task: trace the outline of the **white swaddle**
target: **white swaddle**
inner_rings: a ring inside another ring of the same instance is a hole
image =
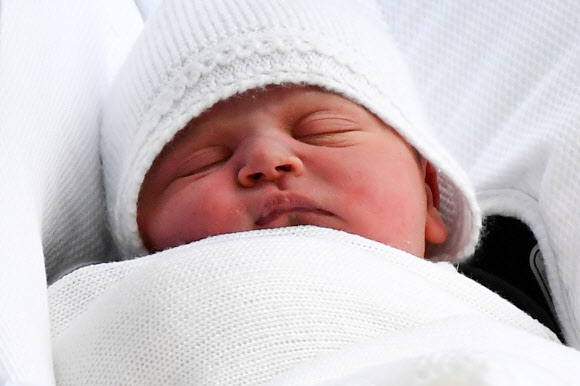
[[[412,385],[481,386],[576,385],[580,373],[578,369],[579,353],[567,347],[555,344],[486,317],[460,316],[440,320],[361,342],[336,352],[327,354],[298,366],[287,373],[273,379],[268,385],[284,386],[295,385],[305,386],[310,385],[387,385],[408,386]]]
[[[59,385],[94,384],[201,384],[206,385],[261,384],[301,363],[366,339],[422,326],[453,317],[477,316],[497,321],[549,341],[558,341],[551,331],[494,293],[457,273],[449,263],[432,263],[376,242],[335,230],[306,226],[222,235],[136,260],[85,267],[69,275],[49,288],[56,379]]]

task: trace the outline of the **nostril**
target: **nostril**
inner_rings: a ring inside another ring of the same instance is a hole
[[[250,175],[250,179],[254,181],[258,181],[263,175],[263,173],[259,172],[257,173],[255,173]]]
[[[276,166],[275,170],[281,171],[288,172],[292,170],[292,166],[289,164],[284,165]]]

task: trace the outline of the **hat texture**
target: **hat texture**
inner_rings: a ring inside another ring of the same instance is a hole
[[[105,109],[101,139],[103,165],[109,215],[113,235],[124,257],[129,258],[147,253],[139,236],[136,218],[139,191],[145,175],[156,157],[167,143],[192,119],[219,101],[247,90],[268,85],[292,84],[315,85],[340,94],[362,105],[395,129],[428,160],[435,166],[439,173],[441,215],[449,230],[449,238],[444,244],[427,248],[426,257],[440,260],[460,260],[472,252],[477,241],[481,220],[474,193],[466,175],[438,142],[423,118],[408,71],[390,35],[380,6],[371,0],[165,0],[148,20],[141,35],[117,76]]]

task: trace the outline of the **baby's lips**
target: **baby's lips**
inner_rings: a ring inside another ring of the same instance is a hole
[[[298,195],[290,193],[276,193],[267,197],[260,205],[259,214],[256,219],[255,224],[257,226],[262,226],[266,225],[274,220],[279,216],[285,213],[294,212],[301,212],[303,213],[316,212],[327,215],[331,215],[333,214],[320,208],[318,205],[308,198]]]

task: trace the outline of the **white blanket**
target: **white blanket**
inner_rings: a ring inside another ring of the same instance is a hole
[[[387,385],[408,386],[415,385],[448,386],[533,386],[577,385],[580,374],[578,367],[579,353],[568,347],[557,345],[488,318],[472,316],[459,316],[440,320],[361,342],[336,352],[327,354],[298,366],[287,373],[273,379],[268,385],[274,386],[353,385]]]
[[[136,260],[85,267],[67,276],[49,288],[56,379],[59,385],[98,384],[146,385],[177,384],[225,385],[262,383],[316,357],[374,337],[399,333],[415,328],[432,329],[433,335],[422,343],[436,351],[442,336],[438,334],[436,324],[454,317],[480,317],[469,331],[485,329],[487,320],[500,322],[519,332],[515,343],[535,337],[541,345],[559,345],[553,333],[511,304],[485,288],[459,274],[448,263],[432,263],[376,242],[335,230],[305,226],[218,236]],[[478,355],[480,350],[470,350],[470,334],[459,328],[456,332],[465,342],[464,353]],[[409,354],[399,348],[389,354],[388,361],[408,359]],[[568,348],[578,361],[580,354]],[[526,360],[527,354],[522,351],[520,359]],[[500,340],[498,347],[508,349]],[[566,363],[568,351],[561,356]],[[447,366],[443,361],[435,366]]]

